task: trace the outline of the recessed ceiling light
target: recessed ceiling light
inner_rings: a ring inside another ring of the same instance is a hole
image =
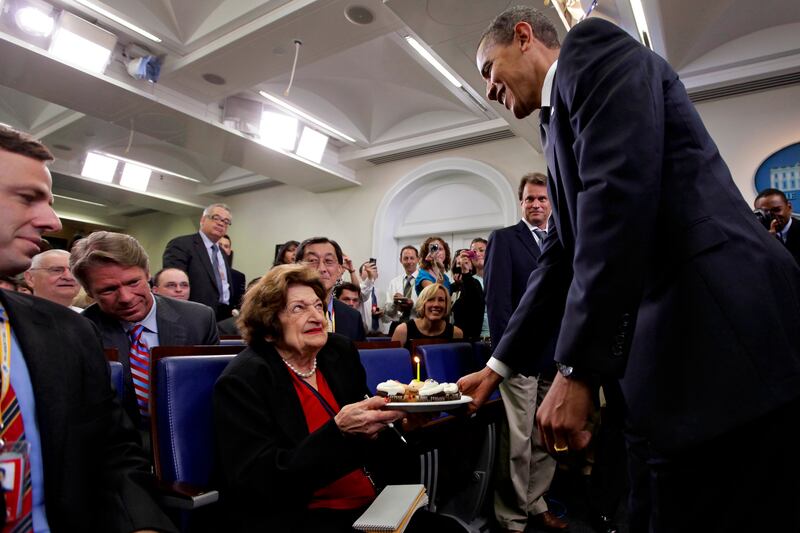
[[[93,152],[87,153],[85,162],[80,175],[88,178],[109,183],[113,181],[119,161],[113,158]]]
[[[137,33],[148,39],[157,43],[163,42],[160,38],[145,30],[120,17],[98,5],[88,0],[73,0],[77,3]]]
[[[297,131],[298,123],[297,119],[283,114],[271,112],[264,112],[262,115],[260,131],[260,141],[267,146],[279,148],[288,151],[293,151],[297,141]]]
[[[366,25],[372,23],[374,20],[374,15],[371,10],[364,6],[358,5],[355,5],[345,8],[345,18],[352,23],[358,25]]]
[[[56,198],[77,202],[86,204],[101,207],[107,207],[107,205],[101,203],[85,200],[64,195],[57,194],[53,193],[52,196]]]
[[[329,137],[308,127],[304,126],[296,153],[299,156],[317,163],[321,162]]]
[[[652,46],[649,38],[649,34],[643,6],[640,0],[630,0],[630,4],[632,9],[636,26],[642,43],[652,50]]]
[[[201,183],[200,180],[155,166],[150,164],[115,155],[101,152],[97,152],[107,157],[110,157],[118,160],[147,168],[154,172],[171,176],[195,183]]]
[[[121,186],[130,188],[142,191],[146,190],[152,173],[151,169],[145,167],[134,163],[125,163],[120,181]]]
[[[92,24],[87,21],[63,10],[59,19],[58,26],[54,33],[49,50],[51,55],[62,61],[95,73],[103,73],[108,64],[117,40],[115,35]]]
[[[405,39],[411,47],[440,73],[452,84],[457,88],[461,88],[462,86],[461,82],[452,74],[426,49],[412,36],[406,36]]]
[[[351,143],[356,143],[355,139],[347,135],[327,124],[315,118],[301,110],[291,105],[264,91],[259,91],[260,95],[277,105],[310,122],[333,134],[334,136]]]
[[[52,13],[53,9],[49,6],[27,5],[18,9],[14,14],[14,19],[16,24],[24,32],[37,37],[47,37],[52,33],[55,23],[55,19]]]
[[[216,74],[210,73],[206,73],[201,76],[207,82],[216,85],[225,85],[226,81],[223,77]]]

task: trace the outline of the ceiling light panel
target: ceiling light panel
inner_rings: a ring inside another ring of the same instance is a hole
[[[114,179],[119,161],[113,158],[92,152],[88,152],[86,158],[81,174],[82,176],[104,182],[111,183]]]
[[[263,112],[262,117],[260,131],[260,141],[266,145],[275,148],[279,148],[290,152],[294,150],[297,140],[298,119],[278,113],[270,112]]]
[[[55,23],[54,9],[49,5],[36,2],[33,2],[20,5],[14,14],[14,20],[16,24],[23,32],[36,37],[48,37],[52,33]]]
[[[317,163],[321,162],[329,137],[308,127],[304,127],[300,139],[296,153],[299,156]]]
[[[162,42],[162,39],[140,27],[118,16],[95,3],[87,0],[73,0],[78,4],[83,6],[109,19],[154,42],[158,43]]]
[[[259,94],[271,102],[287,110],[303,119],[316,125],[329,132],[334,136],[351,143],[355,143],[356,140],[333,127],[313,117],[307,113],[292,105],[264,91],[259,91]]]
[[[630,4],[633,12],[634,18],[641,41],[644,45],[651,49],[652,49],[652,45],[650,41],[649,32],[643,7],[641,0],[630,0]]]
[[[152,172],[149,168],[132,163],[125,163],[120,181],[121,186],[141,191],[146,191]]]
[[[458,88],[462,87],[461,82],[451,73],[425,48],[412,36],[405,36],[405,39],[411,47],[441,74],[453,85]]]
[[[116,36],[64,10],[59,18],[58,24],[53,36],[49,51],[51,55],[62,61],[95,73],[103,73],[108,64],[117,41]]]

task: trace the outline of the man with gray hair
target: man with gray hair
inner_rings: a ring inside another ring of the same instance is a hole
[[[219,243],[220,239],[225,236],[232,223],[231,211],[226,204],[216,203],[208,206],[203,212],[198,233],[176,237],[168,243],[163,254],[163,268],[176,268],[187,273],[191,288],[190,300],[207,305],[215,311],[217,321],[222,320],[231,316],[232,304],[232,273],[229,260],[220,248]]]
[[[70,253],[64,250],[54,249],[40,253],[33,257],[31,267],[24,274],[25,279],[32,289],[35,295],[71,308],[77,312],[82,312],[80,308],[72,306],[73,300],[78,293],[80,288],[69,268],[69,261]]]
[[[76,243],[71,253],[70,265],[75,276],[95,302],[82,313],[99,328],[105,348],[117,348],[119,359],[124,368],[125,386],[125,408],[132,420],[143,429],[149,427],[149,396],[150,348],[161,345],[172,346],[218,344],[219,340],[213,311],[206,305],[151,294],[149,283],[149,258],[139,242],[130,235],[101,231],[92,234]]]

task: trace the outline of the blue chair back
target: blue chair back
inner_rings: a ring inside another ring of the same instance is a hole
[[[359,350],[361,362],[366,371],[368,388],[374,394],[379,383],[392,379],[407,383],[413,379],[413,371],[409,352],[404,348],[380,348],[376,349],[365,349]]]
[[[421,345],[418,349],[428,377],[440,382],[457,382],[460,377],[478,370],[474,357],[473,347],[469,342]]]
[[[221,338],[219,344],[225,346],[243,346],[241,347],[247,346],[242,338]]]
[[[201,355],[168,357],[157,360],[151,378],[152,433],[156,474],[159,479],[168,483],[179,481],[202,487],[208,485],[214,462],[214,439],[212,419],[212,398],[214,383],[235,355]]]
[[[364,339],[368,342],[389,342],[391,341],[391,337],[387,336],[368,336]]]
[[[123,366],[121,362],[117,361],[108,361],[110,372],[111,384],[115,391],[120,404],[123,404],[124,387]]]

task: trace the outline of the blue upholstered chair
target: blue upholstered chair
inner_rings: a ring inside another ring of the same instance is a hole
[[[413,374],[411,361],[409,352],[403,348],[380,348],[376,349],[359,349],[360,359],[366,371],[368,388],[374,394],[376,391],[376,386],[380,383],[387,380],[392,379],[407,383],[413,379]]]
[[[124,385],[123,370],[123,364],[117,361],[108,361],[110,371],[111,383],[115,391],[120,404],[123,404]]]
[[[234,355],[199,355],[189,356],[166,357],[155,361],[151,377],[152,440],[156,475],[162,487],[173,489],[169,495],[163,497],[164,503],[171,507],[182,509],[193,509],[218,501],[218,491],[208,489],[214,462],[214,437],[212,423],[212,396],[215,382]]]
[[[420,345],[418,349],[428,377],[440,382],[457,382],[459,378],[479,369],[475,362],[472,344],[465,342],[437,344]]]

